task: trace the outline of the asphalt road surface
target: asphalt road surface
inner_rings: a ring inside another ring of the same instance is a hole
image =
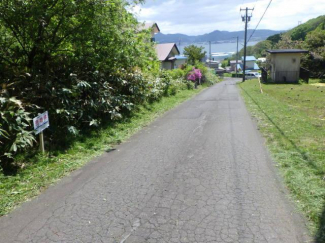
[[[216,242],[277,242],[286,243],[305,242],[309,240],[301,216],[297,215],[287,197],[287,193],[278,176],[275,167],[266,150],[262,139],[239,94],[235,78],[227,80],[207,89],[194,98],[173,109],[111,152],[105,154],[50,188],[39,197],[23,205],[11,214],[0,219],[0,242],[70,242],[149,243]]]

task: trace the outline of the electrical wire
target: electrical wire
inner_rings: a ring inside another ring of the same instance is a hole
[[[273,0],[270,0],[270,1],[263,14],[261,18],[258,23],[253,32],[250,36],[247,42],[249,42],[249,41],[255,32],[259,25],[264,16],[270,5],[272,1]]]
[[[256,1],[255,3],[253,8],[254,10],[257,3],[259,0],[256,0]]]

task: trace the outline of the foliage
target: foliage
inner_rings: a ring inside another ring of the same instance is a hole
[[[273,47],[272,42],[269,40],[265,40],[260,42],[259,42],[253,46],[247,46],[246,51],[246,55],[249,56],[254,56],[257,58],[261,57],[265,57],[267,54],[266,50],[274,48]],[[239,52],[239,57],[240,57],[244,56],[244,48],[242,48]],[[236,55],[235,53],[232,57],[232,59],[236,59]]]
[[[267,50],[272,49],[272,42],[268,40],[263,41],[257,43],[257,44],[253,46],[253,51],[252,49],[253,55],[257,58],[262,57],[266,57],[267,55],[266,49]]]
[[[312,75],[317,77],[321,77],[324,75],[325,71],[325,30],[324,26],[325,24],[321,24],[320,26],[313,31],[307,34],[305,42],[303,43],[303,47],[308,50],[310,50],[310,53],[306,55],[302,58],[302,65],[312,72]]]
[[[274,34],[276,35],[269,36],[266,40],[271,42],[272,47],[273,46],[278,43],[281,39],[281,35],[283,34]]]
[[[227,68],[225,67],[230,66],[230,59],[227,58],[225,59],[221,62],[221,65],[223,68]]]
[[[200,62],[205,56],[206,55],[206,51],[203,51],[204,47],[198,47],[194,45],[190,45],[184,48],[184,55],[188,57],[188,62],[190,65],[194,65],[197,63],[195,62]]]
[[[302,41],[294,40],[287,34],[283,34],[281,37],[281,40],[275,45],[274,49],[297,49],[301,48],[302,44]]]
[[[195,69],[199,69],[201,73],[201,83],[207,83],[208,85],[212,85],[220,81],[218,77],[216,75],[213,69],[210,69],[205,66],[202,62],[197,62],[196,61],[195,66],[190,65],[186,65],[184,68],[184,71],[186,74],[185,78],[186,77],[192,72],[193,72],[193,68]]]
[[[213,69],[208,69],[206,73],[205,72],[204,80],[207,85],[210,86],[221,81],[215,73],[215,70]]]
[[[129,5],[123,0],[100,1],[94,0],[80,1],[64,0],[60,1],[50,0],[28,1],[15,0],[0,2],[0,84],[9,102],[14,97],[22,103],[21,107],[12,108],[12,102],[1,106],[1,113],[10,115],[11,109],[16,109],[17,114],[5,123],[3,115],[0,121],[3,127],[20,117],[21,122],[13,132],[11,140],[15,137],[24,135],[22,139],[26,141],[31,141],[31,127],[27,125],[27,116],[32,117],[45,110],[49,111],[54,144],[63,144],[69,137],[77,134],[78,130],[86,129],[90,126],[97,126],[104,120],[120,120],[124,114],[129,114],[134,107],[145,102],[151,91],[150,82],[145,79],[146,73],[154,73],[158,75],[159,66],[153,45],[150,41],[150,31],[136,31],[139,24],[135,18],[125,8]],[[9,152],[9,147],[5,145],[6,149],[1,150],[0,157]],[[2,134],[8,133],[7,128],[2,128]],[[17,151],[27,146],[20,145]]]
[[[202,76],[202,74],[200,70],[201,69],[196,69],[193,67],[192,71],[189,72],[187,76],[187,79],[192,81],[194,82],[200,80],[201,80]]]
[[[325,23],[325,15],[323,15],[316,18],[310,20],[305,23],[298,26],[287,32],[295,42],[295,40],[300,40],[304,41],[308,33],[314,30],[320,25]]]
[[[17,152],[25,149],[32,146],[35,140],[32,134],[27,127],[29,127],[31,118],[22,105],[22,102],[13,97],[8,98],[1,94],[0,99],[0,113],[1,117],[0,124],[0,160],[2,167],[6,168],[10,167],[13,157]]]
[[[325,23],[324,23],[320,25],[315,30],[308,33],[306,37],[305,43],[304,47],[312,51],[314,56],[317,58],[320,58],[325,59]]]
[[[176,69],[169,70],[169,72],[173,79],[184,79],[186,78],[186,74],[184,70],[184,69],[176,68],[178,69]]]
[[[246,49],[246,56],[251,56],[255,55],[253,53],[253,46],[247,46]],[[238,55],[239,59],[244,56],[244,48],[242,48],[238,53]],[[232,57],[232,59],[236,59],[236,55],[235,53]]]

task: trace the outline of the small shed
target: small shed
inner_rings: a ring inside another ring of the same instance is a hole
[[[278,49],[276,50],[267,50],[268,53],[270,53],[271,76],[271,77],[274,82],[289,83],[295,83],[299,81],[300,73],[300,69],[301,53],[308,53],[308,50],[296,49]]]
[[[175,65],[175,63],[177,60],[176,56],[180,55],[180,52],[175,43],[165,43],[163,44],[156,44],[156,51],[158,58],[161,63],[161,68],[164,69],[174,69]]]

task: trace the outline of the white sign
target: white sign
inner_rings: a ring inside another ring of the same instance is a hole
[[[47,111],[43,113],[34,118],[33,119],[34,129],[35,134],[38,134],[48,127],[49,127],[49,122],[48,111]]]

